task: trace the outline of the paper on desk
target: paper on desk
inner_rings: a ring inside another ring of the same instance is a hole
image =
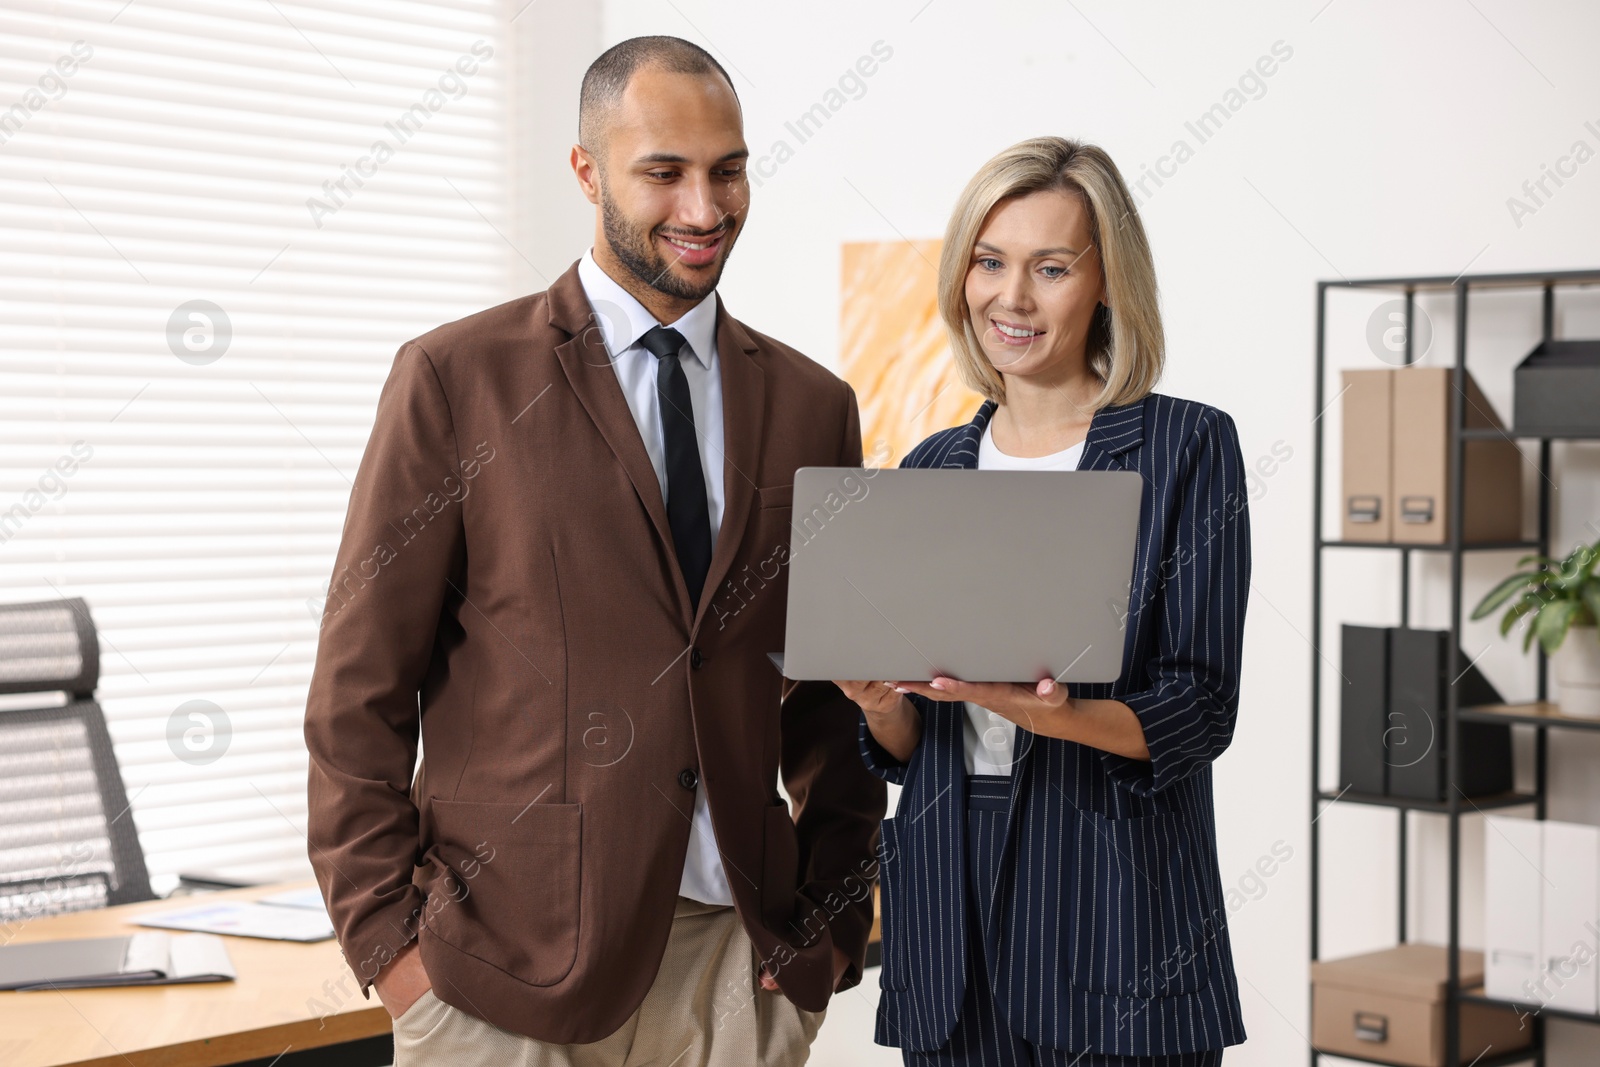
[[[325,913],[325,904],[320,889],[315,886],[279,892],[258,899],[258,903],[277,906],[301,908]]]
[[[135,922],[144,926],[286,941],[311,942],[329,939],[335,934],[326,912],[297,907],[287,907],[251,902],[225,902],[191,907],[180,910],[142,915]]]

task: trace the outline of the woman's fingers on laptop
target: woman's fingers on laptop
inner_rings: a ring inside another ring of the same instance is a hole
[[[941,675],[926,682],[909,681],[898,683],[909,691],[936,701],[968,701],[1017,721],[1042,707],[1060,707],[1066,703],[1067,695],[1065,687],[1048,677],[1034,685],[1004,682],[994,683],[973,683]]]
[[[880,712],[892,710],[898,703],[901,698],[902,690],[896,689],[893,683],[874,681],[847,681],[834,682],[848,698],[854,701],[867,712]]]

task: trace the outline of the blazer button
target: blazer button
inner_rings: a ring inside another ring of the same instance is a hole
[[[696,771],[692,768],[685,768],[678,774],[678,783],[683,789],[691,791],[696,788],[698,781],[698,777]]]
[[[689,662],[693,669],[700,669],[704,662],[704,658],[700,650],[696,647],[692,647],[690,651]]]

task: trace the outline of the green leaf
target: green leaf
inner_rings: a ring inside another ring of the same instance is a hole
[[[1581,606],[1576,600],[1563,600],[1550,605],[1539,612],[1534,628],[1537,632],[1539,640],[1547,655],[1552,654],[1557,650],[1566,636],[1570,624],[1574,616],[1579,612]]]
[[[1563,561],[1550,580],[1551,587],[1565,591],[1576,589],[1587,581],[1595,565],[1597,553],[1592,546],[1583,546],[1576,550]]]
[[[1600,582],[1592,582],[1585,586],[1582,592],[1583,603],[1587,608],[1591,617],[1590,624],[1600,625]]]
[[[1561,562],[1549,556],[1539,555],[1528,555],[1519,560],[1517,564],[1518,567],[1528,566],[1531,563],[1537,563],[1551,567],[1559,567]]]
[[[1593,574],[1597,564],[1600,564],[1600,541],[1588,547],[1586,551],[1586,557],[1581,564],[1578,576],[1579,583],[1588,581]]]
[[[1543,572],[1519,572],[1504,579],[1486,594],[1473,611],[1470,618],[1474,620],[1484,618],[1513,596],[1518,590],[1526,588],[1530,583],[1539,581]]]
[[[1514,604],[1507,610],[1500,623],[1500,633],[1502,637],[1506,636],[1519,620],[1530,613],[1538,610],[1544,603],[1542,599],[1530,593]]]

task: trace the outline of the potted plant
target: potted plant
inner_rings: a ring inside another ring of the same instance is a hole
[[[1590,545],[1581,545],[1562,560],[1534,554],[1519,560],[1518,568],[1534,565],[1535,569],[1518,571],[1495,586],[1479,603],[1470,617],[1478,620],[1509,603],[1499,625],[1504,637],[1520,621],[1526,619],[1525,652],[1536,638],[1555,664],[1562,713],[1587,717],[1600,717],[1600,576],[1596,571],[1600,558],[1600,541]]]

